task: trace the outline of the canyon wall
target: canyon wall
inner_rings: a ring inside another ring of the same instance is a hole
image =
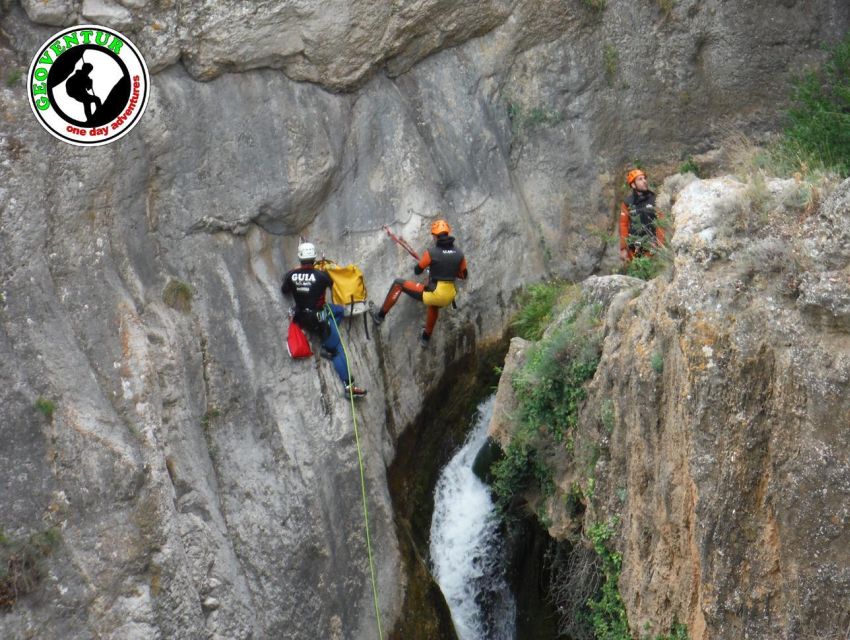
[[[752,185],[731,176],[702,181],[678,175],[665,183],[674,199],[670,266],[660,277],[648,282],[622,276],[593,277],[582,283],[582,295],[549,330],[552,335],[573,316],[576,305],[600,305],[600,359],[578,416],[578,426],[562,443],[542,434],[534,446],[554,473],[555,491],[550,497],[532,491],[528,499],[554,539],[589,548],[589,530],[601,524],[612,530],[611,550],[623,555],[618,584],[633,632],[665,634],[675,622],[686,624],[693,640],[731,638],[836,639],[845,637],[850,620],[850,510],[850,437],[848,431],[850,368],[850,238],[844,221],[850,204],[850,180],[826,190],[819,208],[797,197],[809,187],[794,180],[768,180],[766,205],[760,214],[754,207]],[[506,447],[516,432],[518,401],[511,382],[529,360],[533,345],[516,337],[513,342],[499,390],[491,434]],[[739,224],[745,220],[762,220],[744,234]]]

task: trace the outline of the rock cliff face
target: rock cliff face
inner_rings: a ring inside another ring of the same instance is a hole
[[[850,294],[850,237],[845,220],[850,200],[850,179],[839,186],[815,213],[791,206],[801,186],[792,181],[768,181],[762,221],[744,235],[734,223],[754,217],[751,187],[731,177],[691,182],[676,195],[681,180],[667,182],[674,194],[673,262],[667,274],[648,283],[618,277],[589,279],[584,285],[584,299],[606,304],[601,358],[568,453],[562,445],[549,459],[556,473],[557,492],[544,505],[552,536],[579,544],[580,532],[599,522],[619,522],[615,546],[624,556],[619,585],[633,630],[665,632],[675,620],[686,623],[692,639],[735,638],[844,638],[850,619],[846,604],[850,595],[849,420],[850,340],[845,302]],[[500,386],[501,403],[491,431],[502,443],[509,441],[515,425],[509,417],[516,402],[508,381],[525,360],[529,345],[517,339]],[[584,492],[584,514],[568,507],[576,486]]]
[[[359,479],[350,414],[326,362],[290,362],[282,342],[287,305],[278,292],[280,275],[293,264],[299,234],[313,238],[330,258],[362,264],[373,298],[379,299],[395,276],[409,273],[410,260],[381,235],[381,224],[391,224],[417,246],[426,243],[428,220],[445,210],[470,258],[472,278],[461,294],[459,311],[443,313],[429,353],[414,345],[423,311],[405,299],[371,342],[355,322],[349,343],[354,374],[371,392],[359,409],[384,628],[401,618],[407,579],[402,569],[385,476],[400,432],[413,421],[448,363],[503,334],[513,293],[523,283],[551,273],[580,279],[611,258],[597,232],[608,228],[619,164],[638,155],[651,162],[712,143],[730,123],[757,133],[775,126],[787,69],[819,58],[818,44],[835,39],[850,22],[850,7],[838,0],[756,7],[750,3],[681,1],[667,15],[655,3],[612,2],[600,13],[579,2],[266,3],[75,0],[0,2],[0,59],[5,78],[0,89],[0,326],[0,467],[4,532],[12,540],[54,526],[62,533],[38,583],[0,615],[1,635],[12,638],[360,638],[376,636],[359,499]],[[39,128],[28,109],[25,83],[14,78],[58,25],[96,21],[123,31],[137,43],[153,72],[149,110],[132,134],[107,147],[80,149],[61,144]],[[825,279],[804,281],[809,316],[831,323]]]

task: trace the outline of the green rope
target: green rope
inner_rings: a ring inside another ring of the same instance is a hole
[[[383,640],[381,620],[372,547],[371,542],[366,493],[365,475],[353,394],[353,383],[349,361],[349,355],[331,307],[326,303],[325,307],[336,329],[344,352],[346,363],[349,395],[359,467],[364,520],[365,524],[366,539],[373,597],[379,638]]]

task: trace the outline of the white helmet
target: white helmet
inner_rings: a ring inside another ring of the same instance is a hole
[[[297,253],[299,260],[304,261],[311,260],[315,260],[316,256],[316,249],[314,244],[308,242],[304,242],[299,244]]]

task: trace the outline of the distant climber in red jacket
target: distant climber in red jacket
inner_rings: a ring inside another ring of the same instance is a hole
[[[655,208],[656,194],[649,189],[646,175],[641,169],[634,169],[627,174],[627,182],[632,190],[631,194],[622,202],[619,221],[620,255],[623,261],[628,263],[636,256],[652,255],[653,249],[664,244],[664,229],[660,223],[663,219],[663,214]]]

